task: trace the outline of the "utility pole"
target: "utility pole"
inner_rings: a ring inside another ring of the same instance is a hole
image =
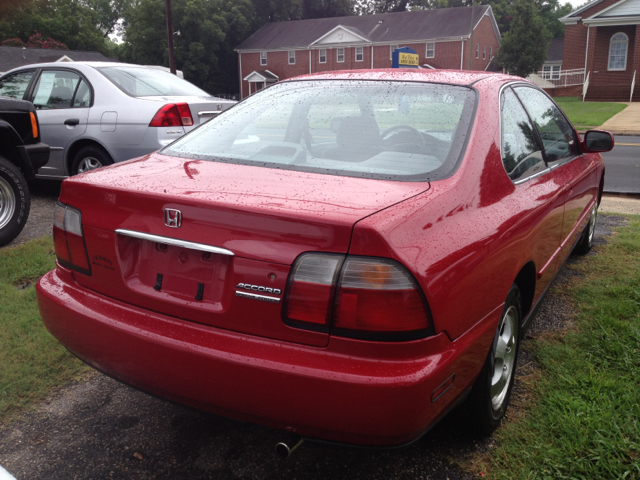
[[[469,43],[470,41],[469,49],[468,66],[468,70],[471,70],[471,62],[473,46],[473,41],[474,19],[474,0],[471,0],[471,27],[470,36]]]
[[[166,12],[167,38],[168,43],[169,63],[170,70],[172,74],[176,75],[176,69],[174,49],[173,40],[173,24],[172,15],[171,0],[165,0]]]

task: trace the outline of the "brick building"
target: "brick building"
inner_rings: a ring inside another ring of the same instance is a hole
[[[562,71],[584,71],[583,91],[586,100],[634,101],[640,100],[640,16],[640,0],[594,0],[559,20],[565,24],[565,37],[562,64]]]
[[[268,23],[237,47],[242,98],[276,81],[304,74],[335,70],[391,68],[391,52],[398,47],[410,47],[420,55],[420,64],[427,68],[467,70],[469,55],[469,44],[473,25],[471,70],[485,70],[500,47],[500,33],[490,6],[474,6],[472,19],[472,8],[464,7],[429,10]]]

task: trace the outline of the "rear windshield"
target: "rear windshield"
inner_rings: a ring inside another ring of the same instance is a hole
[[[471,88],[439,84],[384,81],[323,81],[284,82],[259,92],[165,148],[162,153],[178,157],[356,177],[416,181],[434,180],[447,176],[455,167],[463,149],[475,107],[475,93]]]
[[[134,97],[153,96],[204,96],[209,97],[209,94],[190,83],[168,72],[144,67],[118,66],[116,67],[101,67],[97,69],[117,86],[129,95]]]

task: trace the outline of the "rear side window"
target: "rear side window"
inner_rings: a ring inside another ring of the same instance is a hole
[[[574,156],[579,152],[575,141],[573,128],[556,105],[544,94],[538,90],[528,87],[513,87],[536,126],[543,143],[547,162],[552,165],[565,158]]]
[[[504,168],[513,182],[521,181],[546,169],[546,167],[535,131],[521,103],[511,89],[507,88],[503,91],[501,116],[502,130],[502,139],[501,152]]]
[[[127,94],[134,97],[153,96],[190,96],[209,97],[209,94],[190,83],[168,72],[156,69],[141,67],[119,66],[117,67],[106,67],[98,68],[98,70],[123,91]]]
[[[34,74],[35,70],[31,70],[27,71],[24,71],[13,74],[6,77],[0,81],[0,95],[7,96],[12,98],[21,100],[23,97]]]
[[[87,82],[81,79],[77,89],[73,101],[73,107],[81,108],[86,107],[90,107],[91,103],[91,90]]]
[[[162,153],[179,157],[348,176],[414,181],[435,180],[446,177],[455,167],[462,152],[473,117],[476,96],[474,91],[466,87],[426,83],[391,81],[326,81],[285,82],[277,84],[250,97],[233,108],[167,147]]]
[[[43,71],[40,76],[36,84],[31,101],[37,109],[60,109],[71,108],[74,95],[81,77],[78,74],[68,71]]]

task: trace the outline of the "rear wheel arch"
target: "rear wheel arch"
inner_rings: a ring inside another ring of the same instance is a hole
[[[533,261],[530,261],[521,268],[514,281],[520,290],[521,300],[522,319],[526,318],[532,307],[535,293],[536,281],[536,268]]]
[[[99,148],[105,152],[109,156],[113,163],[113,157],[110,153],[107,148],[99,142],[95,140],[89,139],[81,139],[76,141],[71,145],[67,151],[65,162],[68,174],[73,175],[72,169],[76,156],[80,150],[86,147],[94,147]]]
[[[12,132],[5,128],[0,125],[0,144],[4,147],[0,153],[5,159],[15,165],[16,167],[21,168],[21,160],[20,155],[16,147],[17,144],[15,140],[15,132]]]

